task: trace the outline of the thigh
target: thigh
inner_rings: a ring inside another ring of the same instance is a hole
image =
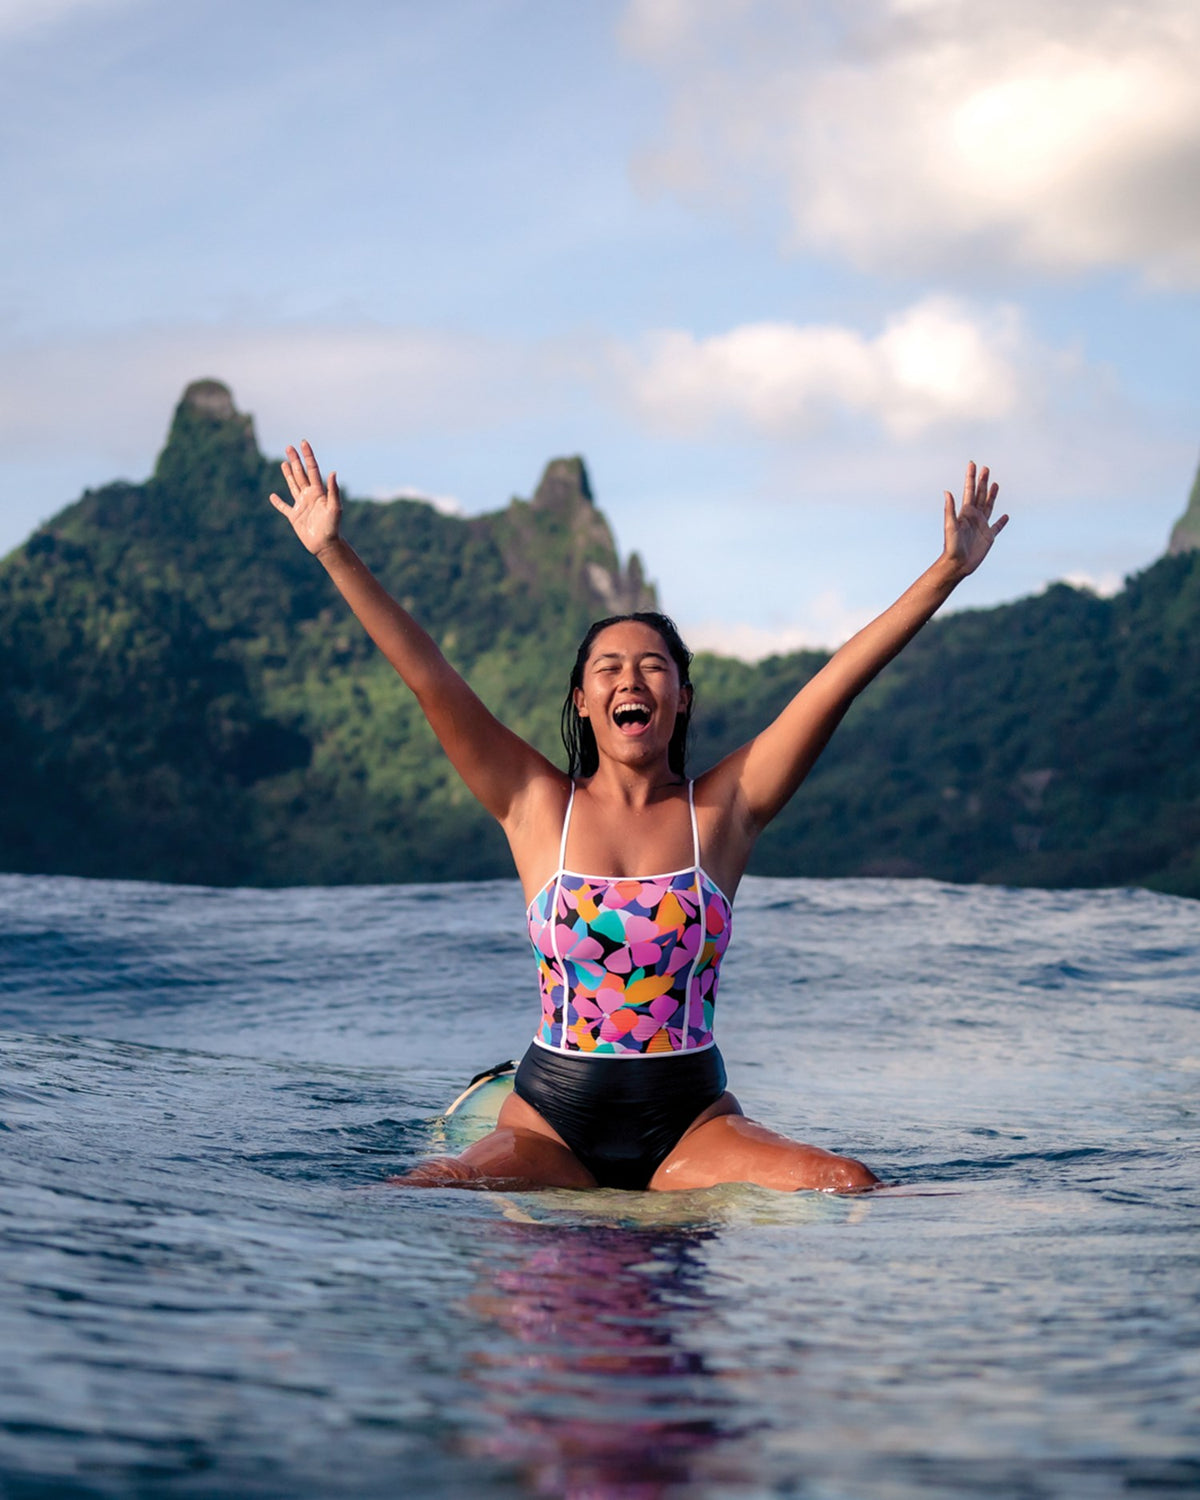
[[[699,1122],[683,1138],[657,1170],[649,1183],[652,1190],[681,1190],[709,1187],[724,1183],[747,1182],[783,1191],[814,1190],[841,1192],[859,1191],[877,1184],[879,1180],[863,1163],[785,1137],[741,1115],[728,1113]]]
[[[432,1158],[402,1176],[386,1179],[392,1185],[438,1187],[591,1188],[598,1186],[595,1179],[536,1110],[515,1095],[504,1101],[496,1128],[455,1157]]]

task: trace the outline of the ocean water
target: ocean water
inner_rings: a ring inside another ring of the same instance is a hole
[[[802,1497],[813,1500],[1200,1494],[1200,905],[1144,892],[1034,892],[881,881],[748,880],[740,895],[717,1026],[734,1088],[748,1113],[806,1140],[861,1156],[894,1186],[854,1199],[730,1187],[680,1195],[413,1191],[382,1182],[433,1149],[438,1111],[479,1068],[522,1051],[537,1006],[516,884],[233,892],[53,878],[0,877],[0,1487],[3,1496],[332,1496]]]

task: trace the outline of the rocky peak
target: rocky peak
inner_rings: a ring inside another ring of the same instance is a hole
[[[190,383],[185,390],[179,406],[197,414],[205,416],[217,421],[227,421],[239,416],[230,389],[223,383],[215,379],[206,378]]]
[[[1200,549],[1200,471],[1199,469],[1190,494],[1188,505],[1184,513],[1176,523],[1171,533],[1168,548],[1169,554],[1173,555]]]
[[[573,511],[581,505],[593,506],[594,498],[586,465],[580,456],[553,459],[547,464],[532,500],[533,509],[541,511]]]
[[[604,514],[596,507],[588,471],[581,456],[554,458],[547,464],[531,501],[515,500],[506,512],[503,551],[510,575],[531,588],[542,587],[547,576],[567,588],[591,616],[656,608],[655,587],[646,580],[640,559],[634,554],[623,563]]]

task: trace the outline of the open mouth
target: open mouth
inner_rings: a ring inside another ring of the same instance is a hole
[[[650,722],[652,716],[650,708],[646,705],[638,703],[626,703],[616,707],[613,712],[613,720],[618,729],[629,731],[645,728]]]

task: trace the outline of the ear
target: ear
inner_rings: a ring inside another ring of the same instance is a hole
[[[681,687],[680,696],[680,708],[677,713],[681,714],[688,712],[691,708],[693,697],[693,690],[692,685],[688,684]]]
[[[578,687],[573,690],[572,699],[576,711],[580,718],[588,718],[589,714],[585,705],[586,701],[583,689]]]

